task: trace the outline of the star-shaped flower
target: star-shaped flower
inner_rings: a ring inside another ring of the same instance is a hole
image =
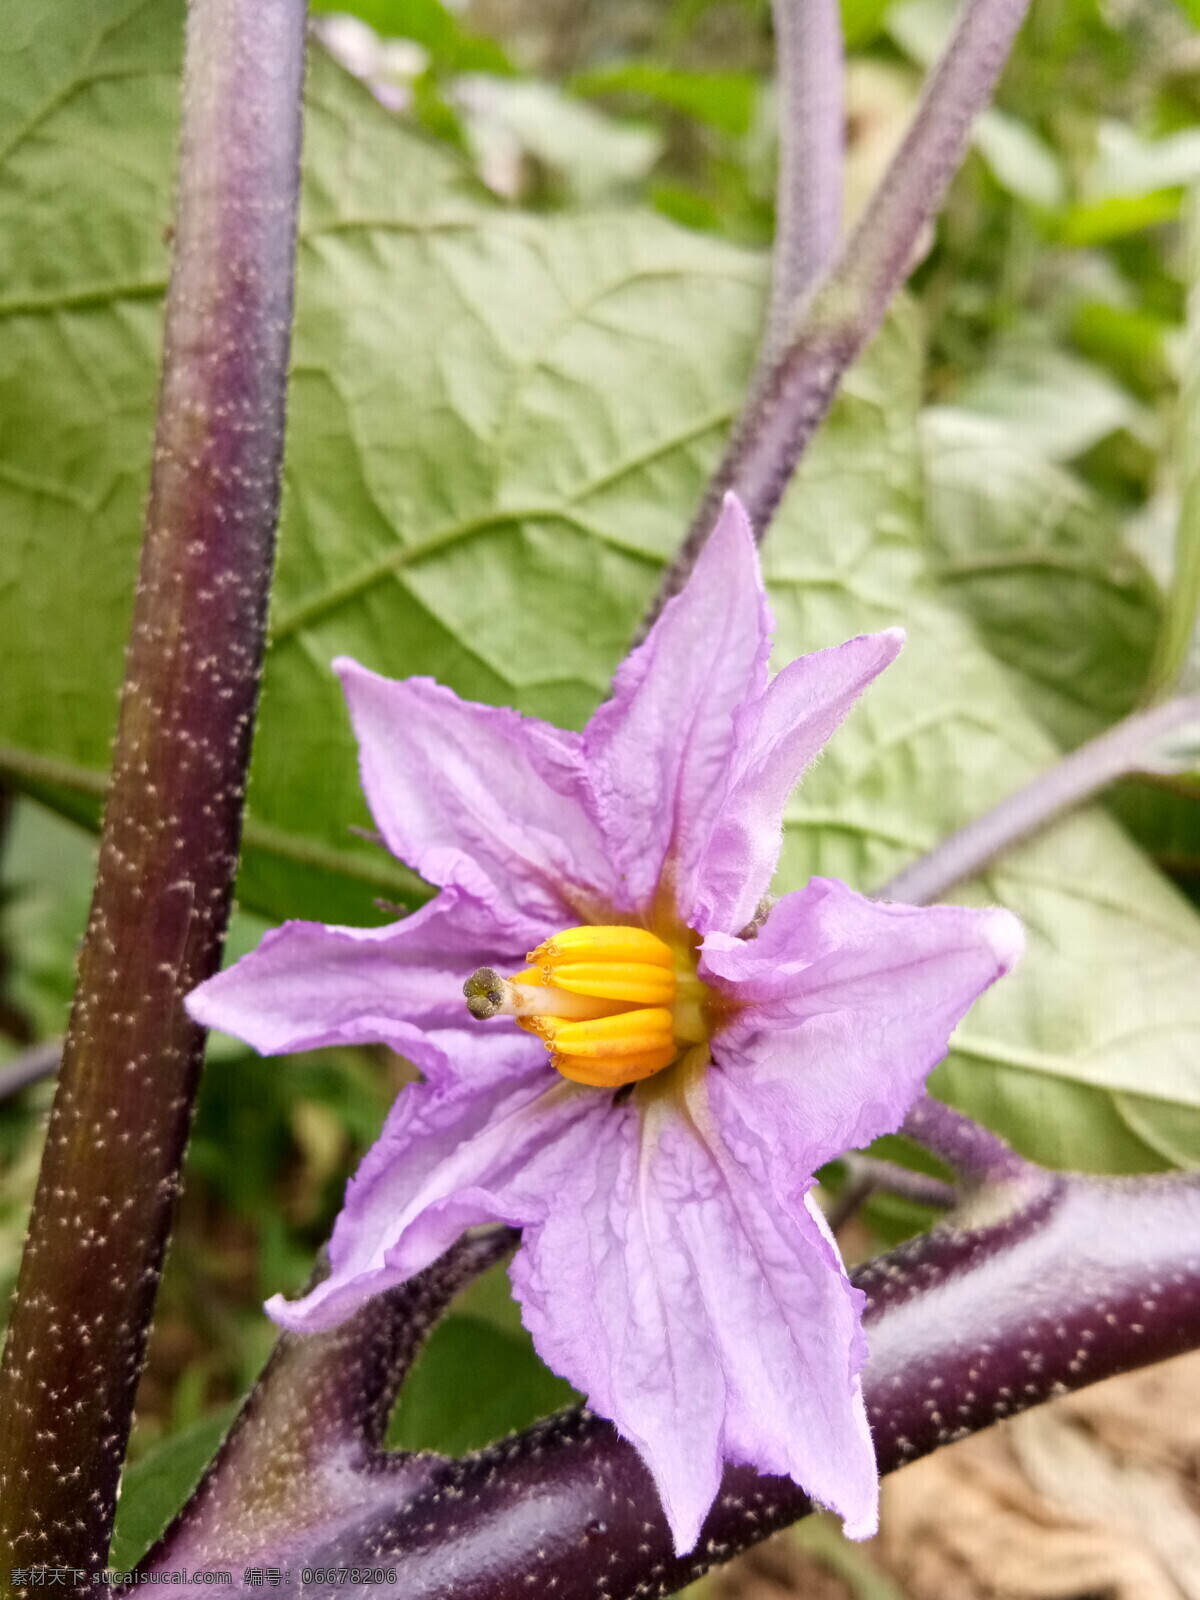
[[[291,922],[191,996],[192,1016],[270,1053],[380,1040],[415,1062],[425,1080],[404,1090],[350,1185],[330,1243],[331,1274],[299,1302],[271,1301],[271,1316],[296,1332],[325,1330],[434,1261],[466,1227],[499,1219],[523,1229],[511,1279],[538,1351],[638,1448],[655,1479],[680,1552],[692,1548],[729,1460],[793,1478],[861,1538],[876,1527],[877,1475],[858,1377],[866,1356],[860,1305],[810,1191],[821,1164],[898,1127],[967,1008],[1017,957],[1021,928],[1006,911],[877,904],[834,880],[814,879],[758,916],[779,854],[783,805],[796,780],[903,639],[895,629],[797,659],[768,680],[770,621],[749,524],[732,495],[684,591],[670,602],[581,735],[457,696],[428,678],[391,682],[346,659],[338,662],[360,748],[363,785],[386,845],[441,890],[423,909],[391,926],[370,930]]]

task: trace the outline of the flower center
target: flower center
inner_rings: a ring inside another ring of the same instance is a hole
[[[655,934],[639,927],[590,925],[570,928],[548,939],[527,955],[528,967],[507,980],[492,968],[479,968],[463,986],[469,1011],[479,1020],[507,1014],[544,1041],[556,1069],[574,1082],[615,1089],[648,1077],[671,1065],[683,1050],[708,1039],[707,989],[698,976],[690,944],[670,945]]]

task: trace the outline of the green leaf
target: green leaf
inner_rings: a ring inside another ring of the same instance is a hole
[[[36,1038],[49,1037],[64,1031],[73,990],[76,953],[86,925],[95,869],[95,837],[32,801],[18,800],[5,833],[0,899],[3,999],[31,1024]]]
[[[845,47],[849,50],[857,50],[872,42],[881,29],[891,4],[891,0],[841,0],[840,7]]]
[[[358,788],[354,746],[329,659],[345,652],[392,676],[431,673],[460,692],[579,727],[600,699],[720,447],[750,370],[763,308],[766,260],[639,211],[533,217],[484,205],[458,162],[408,131],[316,52],[311,70],[297,321],[280,559],[241,895],[271,912],[365,923],[388,858],[345,831],[368,820]],[[0,252],[6,252],[0,350],[0,501],[13,537],[0,544],[0,627],[19,688],[0,705],[0,742],[43,783],[104,771],[149,459],[164,231],[169,214],[177,8],[94,0],[84,23],[33,29],[45,65],[11,73],[7,93],[26,99],[0,163]],[[1056,748],[1024,697],[1045,692],[1056,616],[1062,650],[1076,649],[1072,608],[1038,600],[1039,622],[1011,664],[998,658],[978,600],[952,595],[928,532],[918,419],[923,359],[914,316],[901,306],[852,375],[788,497],[764,556],[778,621],[776,662],[899,621],[908,627],[908,649],[866,698],[789,805],[780,887],[826,871],[867,890],[1055,760]],[[1028,844],[958,898],[1009,904],[1028,926],[1029,954],[966,1020],[939,1082],[956,1101],[1054,1161],[1114,1170],[1164,1159],[1117,1112],[1120,1095],[1200,1107],[1200,921],[1105,814],[1090,809]],[[1078,538],[1078,511],[1067,509],[1088,583],[1136,635],[1101,546]],[[1129,415],[1098,408],[1099,379],[1063,453]],[[1022,402],[1011,385],[1005,401],[974,393],[974,409],[1019,418]],[[982,517],[980,540],[1009,537]]]
[[[615,120],[550,84],[510,79],[474,80],[471,89],[473,109],[469,138],[481,170],[486,170],[489,148],[495,143],[497,128],[563,181],[568,199],[584,204],[599,204],[631,190],[649,171],[661,151],[662,139],[654,128]]]
[[[1182,359],[1183,369],[1174,465],[1179,487],[1179,506],[1171,570],[1161,632],[1147,687],[1153,695],[1168,693],[1183,675],[1185,688],[1195,689],[1196,665],[1189,657],[1194,653],[1200,597],[1200,454],[1195,447],[1200,428],[1200,184],[1190,194],[1186,223],[1187,324]]]
[[[1200,1110],[1191,1106],[1180,1106],[1134,1094],[1124,1094],[1115,1097],[1116,1109],[1135,1135],[1156,1151],[1165,1164],[1194,1169],[1200,1165]]]
[[[931,67],[945,46],[955,23],[956,9],[955,0],[901,0],[900,4],[893,3],[887,13],[887,28],[893,40],[914,62],[923,67]]]
[[[1069,207],[1062,219],[1060,237],[1065,244],[1077,247],[1092,246],[1123,238],[1174,219],[1179,215],[1184,191],[1180,188],[1170,188],[1142,195],[1118,195]]]
[[[1081,302],[1071,321],[1071,338],[1087,358],[1106,365],[1125,386],[1140,394],[1153,395],[1174,382],[1168,341],[1178,326],[1165,317],[1143,310],[1117,306],[1101,300]]]
[[[1145,138],[1125,123],[1111,120],[1099,124],[1095,159],[1084,176],[1079,203],[1069,209],[1062,222],[1062,237],[1066,243],[1084,247],[1120,238],[1178,217],[1186,187],[1200,180],[1200,129],[1186,128],[1157,139]]]
[[[1153,140],[1143,137],[1127,124],[1119,121],[1104,121],[1098,129],[1096,158],[1083,180],[1083,198],[1094,201],[1117,196],[1146,197],[1169,189],[1180,189],[1200,180],[1200,129],[1190,127]]]
[[[359,18],[383,37],[403,37],[421,44],[433,54],[443,54],[452,49],[459,32],[456,19],[439,0],[312,0],[311,8],[314,13],[350,14]]]
[[[753,74],[741,72],[687,71],[636,61],[601,66],[576,75],[569,86],[580,95],[629,95],[675,109],[735,137],[745,135],[750,128],[758,91],[758,80]]]
[[[504,51],[495,41],[471,33],[463,28],[452,12],[438,0],[312,0],[311,9],[316,13],[347,13],[358,17],[383,38],[397,37],[411,40],[423,46],[435,64],[447,70],[510,73],[513,69]]]
[[[1109,798],[1110,808],[1150,854],[1196,899],[1200,888],[1200,780],[1193,774],[1171,779],[1131,780],[1119,785]]]
[[[1074,475],[1031,448],[1026,434],[997,419],[955,408],[937,406],[922,413],[920,431],[926,486],[926,529],[933,548],[933,571],[949,600],[971,617],[994,655],[1014,670],[1023,695],[1055,738],[1064,746],[1073,747],[1131,711],[1144,682],[1159,626],[1160,602],[1156,585],[1122,541],[1119,529],[1092,492]]]
[[[1025,442],[1030,452],[1055,461],[1073,460],[1120,428],[1136,430],[1147,425],[1142,407],[1105,370],[1057,348],[1041,327],[1022,328],[1001,342],[989,362],[966,381],[955,397],[957,406],[1002,421]]]
[[[108,1566],[121,1571],[131,1570],[154,1541],[159,1537],[196,1485],[237,1413],[238,1405],[229,1405],[199,1420],[147,1454],[124,1472]]]
[[[975,144],[1001,186],[1014,196],[1041,210],[1054,211],[1062,205],[1065,195],[1065,180],[1061,165],[1053,149],[1042,140],[1028,124],[1013,116],[993,108],[982,113],[976,120],[973,136]]]
[[[573,1389],[542,1365],[525,1330],[503,1331],[492,1322],[470,1314],[452,1313],[438,1326],[422,1352],[404,1388],[387,1437],[392,1448],[439,1451],[457,1456],[485,1445],[579,1399]]]
[[[548,1371],[536,1354],[511,1291],[506,1265],[500,1263],[474,1282],[458,1298],[455,1311],[436,1328],[405,1385],[389,1427],[388,1442],[393,1448],[437,1450],[449,1454],[464,1454],[579,1399],[567,1383]]]

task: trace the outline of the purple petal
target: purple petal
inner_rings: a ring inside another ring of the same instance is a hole
[[[700,868],[692,925],[704,934],[713,929],[736,933],[751,920],[759,903],[768,890],[781,848],[783,808],[792,789],[872,679],[894,659],[904,640],[903,630],[892,629],[795,659],[774,678],[762,696],[739,711],[735,719],[736,736],[728,787],[716,816]]]
[[[463,980],[480,964],[519,967],[537,929],[518,919],[501,920],[493,907],[462,889],[452,887],[406,919],[383,928],[365,929],[292,921],[267,934],[255,951],[194,990],[185,1003],[195,1021],[241,1038],[265,1055],[333,1045],[381,1042],[410,1055],[415,1025],[439,1028],[464,1024]]]
[[[715,1037],[711,1092],[719,1120],[734,1115],[776,1151],[784,1184],[802,1184],[823,1163],[898,1127],[934,1065],[946,1055],[951,1032],[978,996],[1015,963],[1023,944],[1023,933],[1017,919],[1002,909],[977,910],[948,906],[922,908],[869,901],[837,881],[815,878],[803,891],[783,897],[753,941],[711,933],[702,946],[701,971],[741,1007]]]
[[[705,1105],[703,1084],[690,1091],[686,1113],[672,1095],[655,1095],[613,1108],[578,1137],[564,1136],[557,1202],[543,1224],[527,1230],[511,1273],[524,1318],[544,1359],[586,1393],[590,1404],[638,1448],[655,1478],[679,1552],[691,1550],[719,1485],[723,1460],[743,1460],[764,1471],[794,1476],[809,1492],[844,1515],[857,1535],[873,1531],[877,1491],[875,1466],[857,1375],[865,1354],[858,1323],[859,1304],[827,1239],[802,1204],[790,1211],[771,1202],[769,1188],[732,1160]]]
[[[367,1299],[402,1282],[438,1258],[467,1227],[497,1220],[520,1226],[539,1220],[555,1198],[554,1185],[542,1178],[542,1153],[552,1150],[563,1128],[577,1123],[588,1092],[555,1075],[539,1042],[514,1031],[490,1036],[482,1026],[479,1031],[426,1034],[425,1049],[442,1052],[443,1062],[429,1073],[434,1081],[402,1089],[380,1136],[352,1178],[329,1244],[330,1275],[296,1303],[275,1295],[266,1308],[275,1321],[296,1332],[317,1332],[339,1325]]]
[[[765,685],[771,620],[764,596],[750,525],[738,500],[731,494],[683,592],[668,603],[645,642],[624,661],[616,673],[612,698],[599,708],[584,731],[584,751],[610,856],[620,870],[634,907],[647,907],[668,870],[680,912],[690,913],[693,879],[724,786],[733,742],[733,717],[740,704],[760,694]]]
[[[418,677],[399,682],[380,677],[344,657],[333,663],[342,680],[360,750],[362,781],[373,815],[391,851],[438,886],[474,882],[473,871],[486,874],[498,901],[545,933],[581,919],[597,898],[612,899],[612,874],[593,814],[577,736],[513,711],[465,701],[431,679]]]

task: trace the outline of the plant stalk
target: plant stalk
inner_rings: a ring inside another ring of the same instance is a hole
[[[78,984],[0,1379],[0,1582],[29,1565],[95,1572],[106,1557],[118,1484],[201,1063],[203,1034],[184,1013],[183,996],[218,968],[238,851],[244,788],[260,674],[278,505],[293,294],[306,12],[305,0],[192,0],[188,15],[178,205],[149,503],[96,887],[79,966]]]
[[[864,1323],[871,1349],[862,1384],[881,1470],[884,1474],[992,1423],[1061,1394],[1194,1348],[1200,1336],[1200,1183],[1193,1177],[1094,1180],[1024,1168],[1025,1182],[987,1186],[974,1198],[975,1221],[961,1213],[850,1274],[867,1296]],[[645,1600],[666,1595],[814,1509],[796,1483],[729,1465],[695,1551],[677,1558],[652,1480],[635,1449],[594,1413],[577,1407],[461,1461],[394,1457],[394,1495],[378,1494],[380,1465],[371,1466],[353,1511],[271,1539],[280,1557],[301,1547],[307,1564],[323,1571],[305,1593],[334,1595],[339,1570],[364,1565],[396,1570],[396,1592],[408,1600],[510,1600],[543,1593],[559,1600]],[[144,1570],[163,1572],[185,1554],[191,1566],[225,1565],[229,1536],[185,1515],[186,1542],[157,1549]]]
[[[842,213],[844,137],[844,62],[840,8],[836,0],[773,0],[772,10],[776,49],[776,80],[779,105],[779,160],[771,298],[761,359],[767,370],[790,342],[792,327],[802,298],[828,268],[837,253]]]
[[[880,1193],[895,1196],[917,1204],[947,1211],[957,1203],[958,1195],[955,1185],[889,1161],[850,1151],[842,1160],[845,1170],[845,1182],[828,1208],[826,1220],[835,1235],[862,1207],[873,1194]]]
[[[172,1571],[206,1565],[218,1551],[221,1561],[302,1565],[332,1520],[361,1524],[371,1512],[411,1497],[435,1477],[446,1458],[429,1453],[387,1453],[381,1446],[396,1397],[428,1334],[461,1288],[511,1252],[520,1234],[499,1225],[463,1236],[437,1262],[401,1286],[369,1300],[350,1321],[329,1332],[302,1336],[284,1332],[234,1426],[184,1510],[145,1557],[143,1570]]]
[[[916,251],[966,153],[972,120],[988,104],[1030,0],[966,0],[944,53],[930,75],[906,137],[832,268],[812,293],[799,314],[789,343],[761,381],[753,384],[725,452],[708,485],[685,540],[667,571],[643,628],[643,636],[666,601],[683,586],[715,522],[725,493],[732,488],[742,499],[759,540],[764,537],[795,469],[829,407],[843,376],[881,324],[891,299],[907,279]]]
[[[867,1295],[865,1325],[871,1352],[863,1387],[882,1474],[1048,1398],[1196,1347],[1200,1276],[1195,1247],[1200,1216],[1200,1189],[1192,1179],[1086,1180],[1040,1174],[1041,1186],[986,1226],[968,1230],[949,1221],[851,1274]],[[729,1466],[694,1553],[676,1557],[649,1475],[632,1447],[596,1416],[576,1410],[462,1463],[453,1463],[375,1534],[376,1559],[395,1566],[404,1600],[508,1600],[531,1591],[570,1600],[664,1596],[814,1509],[794,1482]],[[349,1561],[354,1540],[332,1541],[322,1560]]]
[[[1045,773],[939,843],[935,848],[875,891],[874,898],[925,905],[942,898],[953,886],[978,874],[1007,849],[1035,833],[1115,781],[1154,763],[1156,747],[1167,735],[1191,721],[1200,721],[1200,695],[1178,697],[1130,716],[1060,760]]]
[[[926,1093],[911,1110],[901,1130],[951,1167],[968,1191],[989,1186],[1000,1186],[1025,1179],[1035,1182],[1047,1176],[1041,1169],[1025,1161],[1003,1140],[987,1128]]]

